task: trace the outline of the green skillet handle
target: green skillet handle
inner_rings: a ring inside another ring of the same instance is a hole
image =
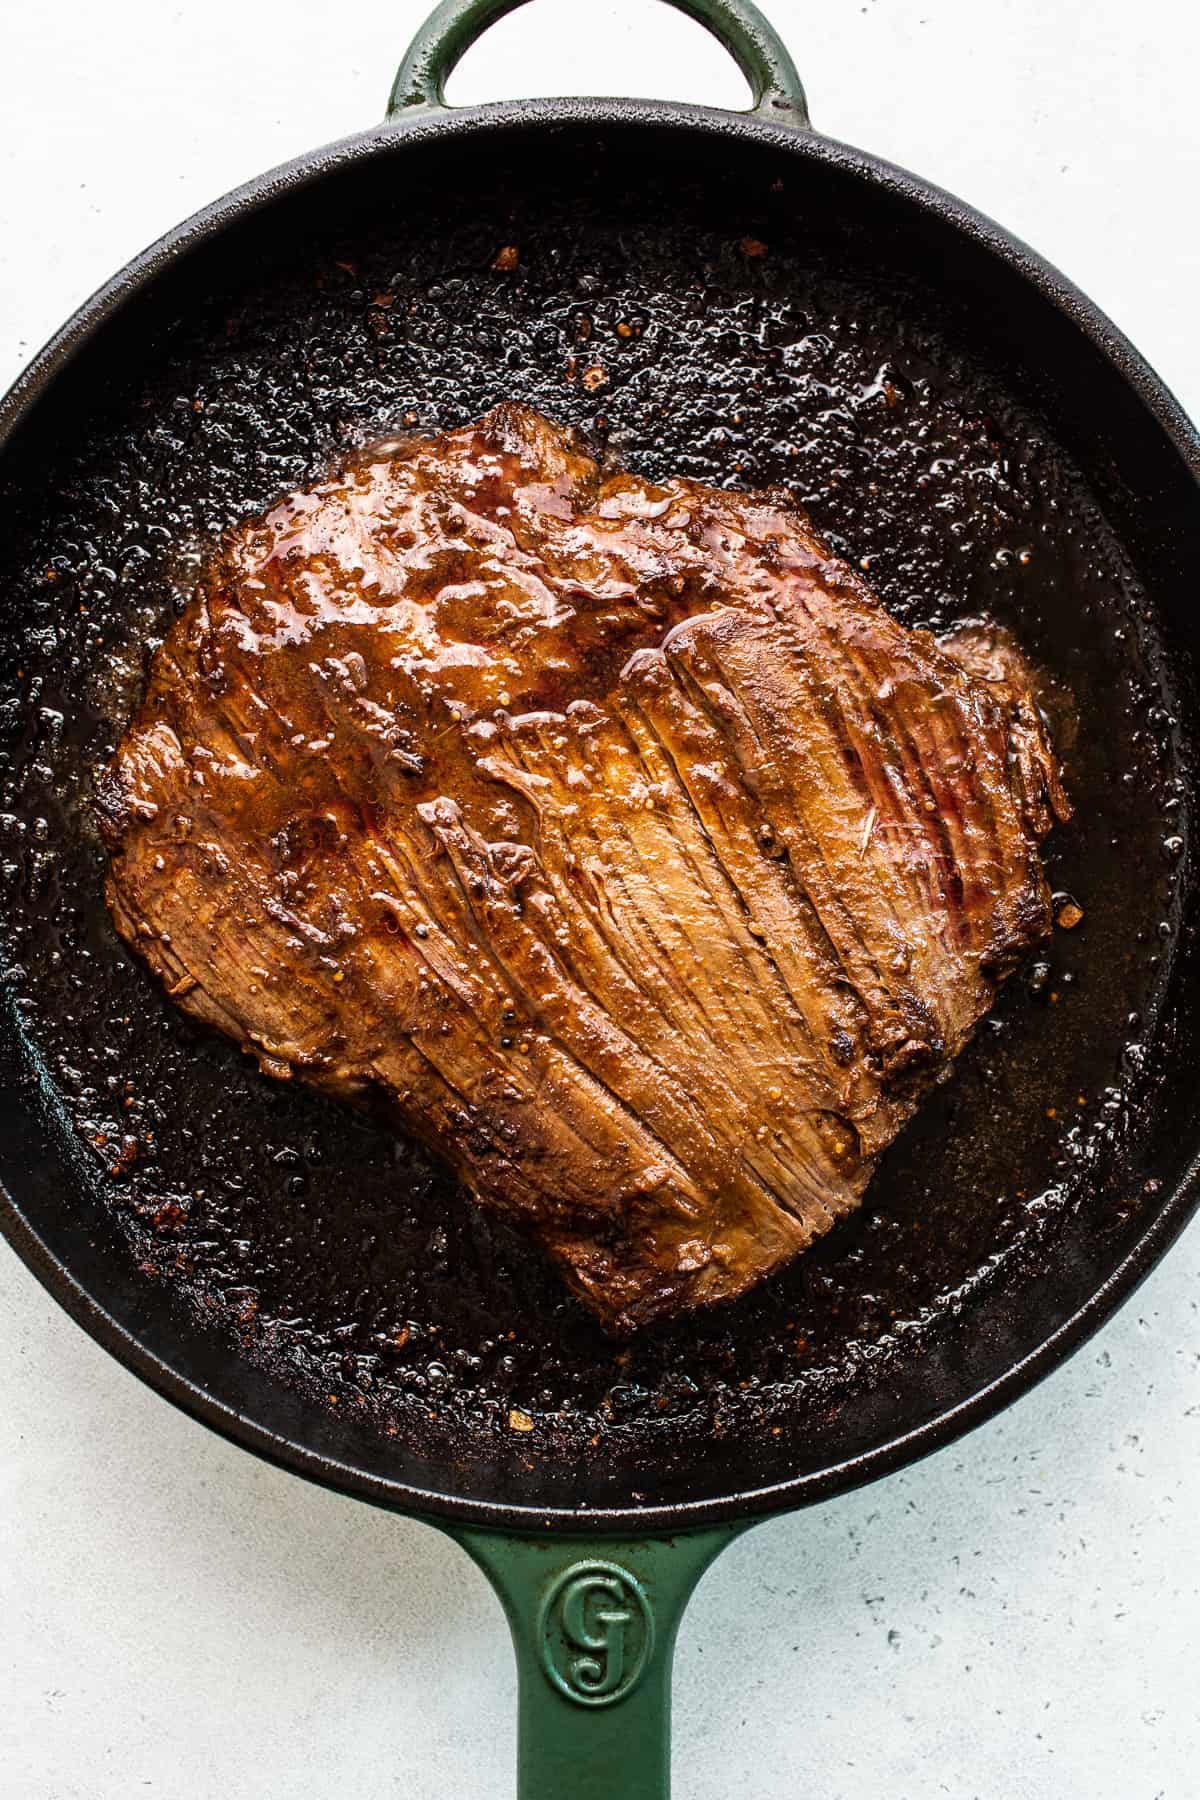
[[[672,1658],[678,1625],[695,1584],[716,1555],[745,1527],[736,1524],[659,1540],[519,1536],[455,1527],[450,1532],[485,1572],[502,1601],[513,1637],[519,1676],[518,1800],[668,1800],[670,1785],[670,1694]]]
[[[704,25],[731,55],[746,78],[752,92],[751,112],[804,129],[809,125],[807,103],[799,76],[785,45],[752,0],[667,0],[668,4]],[[389,101],[387,118],[392,121],[411,108],[446,107],[445,87],[451,73],[474,42],[492,25],[528,0],[441,0],[414,38],[400,65]]]

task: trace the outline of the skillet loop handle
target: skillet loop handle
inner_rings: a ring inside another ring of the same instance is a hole
[[[794,63],[778,34],[751,0],[665,0],[669,5],[705,26],[733,58],[751,87],[751,114],[806,130],[810,123],[804,90]],[[393,121],[415,108],[446,108],[445,87],[450,76],[469,48],[495,23],[528,0],[442,0],[417,33],[404,56],[389,99],[387,119]]]
[[[670,1670],[677,1627],[692,1589],[712,1560],[744,1527],[737,1523],[660,1539],[510,1535],[460,1526],[445,1527],[482,1569],[501,1600],[510,1626],[519,1669],[518,1800],[670,1800]]]

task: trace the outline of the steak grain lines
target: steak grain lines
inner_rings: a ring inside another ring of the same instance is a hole
[[[187,1012],[242,1042],[269,1074],[384,1108],[448,1159],[478,1200],[526,1226],[588,1306],[619,1332],[737,1294],[792,1258],[858,1202],[881,1153],[964,1044],[1004,976],[1052,924],[1037,842],[1070,809],[1018,655],[975,633],[955,649],[893,621],[854,572],[831,556],[787,493],[738,494],[602,471],[570,435],[529,411],[505,405],[462,431],[378,448],[230,535],[154,660],[144,702],[98,789],[115,924]]]

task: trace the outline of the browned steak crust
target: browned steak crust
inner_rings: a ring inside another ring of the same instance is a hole
[[[481,1202],[526,1225],[601,1319],[621,1330],[738,1293],[792,1257],[858,1202],[877,1160],[991,1003],[996,983],[1051,924],[1037,842],[1067,810],[1051,748],[1025,685],[892,620],[853,571],[829,555],[791,498],[603,474],[566,431],[506,405],[462,431],[378,450],[231,535],[155,658],[144,702],[100,785],[113,918],[181,1007],[253,1050],[266,1071],[356,1099],[378,1098],[450,1161]]]

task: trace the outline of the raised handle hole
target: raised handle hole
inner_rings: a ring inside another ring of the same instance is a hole
[[[468,105],[503,99],[586,95],[639,97],[696,102],[733,110],[744,110],[751,101],[745,79],[722,46],[701,26],[664,4],[648,8],[643,0],[571,0],[537,0],[496,23],[468,52],[448,82],[447,99],[451,105]]]

